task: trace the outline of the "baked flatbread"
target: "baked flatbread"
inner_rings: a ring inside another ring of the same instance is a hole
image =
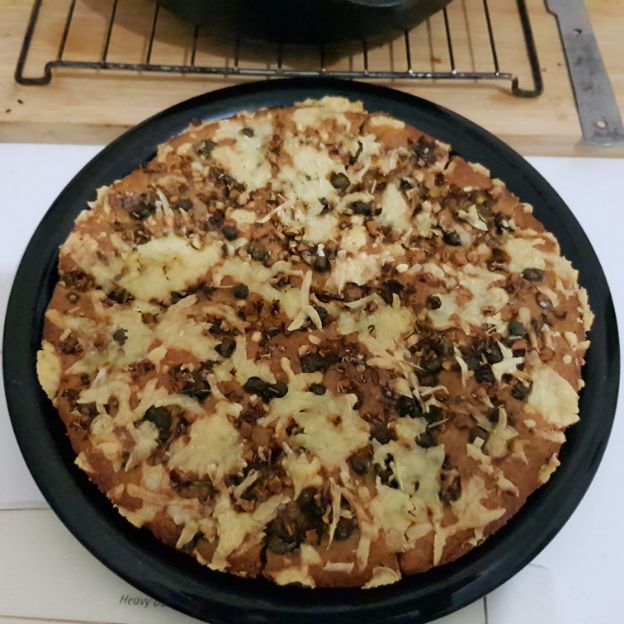
[[[153,161],[101,190],[60,249],[59,280],[48,308],[38,364],[39,380],[66,425],[78,465],[128,520],[215,570],[309,586],[377,586],[455,559],[482,542],[506,522],[556,469],[565,429],[578,420],[578,393],[592,315],[575,271],[533,213],[482,167],[451,154],[450,147],[383,113],[367,113],[359,102],[328,98],[192,126],[160,147]]]

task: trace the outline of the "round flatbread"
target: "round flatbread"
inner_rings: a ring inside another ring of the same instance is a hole
[[[159,147],[155,158],[123,179],[98,190],[96,200],[79,217],[60,251],[59,280],[47,311],[38,365],[39,380],[64,421],[80,467],[128,520],[215,570],[309,586],[377,586],[455,559],[475,547],[505,523],[556,468],[565,428],[578,421],[578,393],[592,315],[575,271],[533,213],[482,167],[451,154],[450,147],[383,113],[367,113],[360,104],[336,97],[280,109],[265,109],[218,122],[198,123]]]

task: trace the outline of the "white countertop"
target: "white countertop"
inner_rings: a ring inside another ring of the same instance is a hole
[[[624,501],[621,484],[624,461],[624,411],[620,406],[606,453],[592,486],[569,522],[529,568],[510,581],[490,598],[490,624],[615,624],[621,620],[620,610],[624,559]],[[3,226],[0,231],[0,324],[4,323],[5,307],[14,274],[25,246],[41,217],[66,183],[100,148],[92,146],[0,144],[0,181],[4,189]],[[530,162],[547,178],[571,208],[589,236],[601,261],[612,290],[620,328],[624,328],[624,159],[529,158]],[[48,611],[26,610],[27,596],[20,602],[8,588],[19,582],[19,572],[3,563],[16,549],[20,520],[34,531],[56,530],[55,519],[41,520],[40,513],[48,516],[49,512],[24,512],[20,517],[15,510],[47,508],[20,455],[9,422],[2,388],[0,400],[0,622],[47,617],[63,621],[86,618],[47,607]],[[102,617],[101,606],[92,619],[120,622],[191,621],[171,614],[154,619],[158,605],[140,603],[141,598],[135,598],[134,610],[150,606],[150,611],[136,611]],[[77,552],[76,561],[83,561],[87,583],[92,573],[95,595],[113,591],[103,585],[99,575],[110,574],[96,565],[62,528],[55,544],[66,539]],[[483,621],[480,608],[472,607],[452,618],[455,624],[470,624]],[[525,607],[522,618],[518,619],[518,610],[510,605],[523,603]],[[37,567],[37,559],[32,558],[32,571]],[[50,557],[54,556],[54,546],[50,545]]]

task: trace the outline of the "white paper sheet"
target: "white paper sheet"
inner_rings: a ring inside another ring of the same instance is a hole
[[[50,510],[43,509],[35,510],[0,510],[0,618],[22,622],[24,618],[32,620],[53,620],[57,622],[80,622],[116,624],[182,624],[198,621],[172,610],[135,589],[116,576],[90,554],[74,539]],[[437,624],[486,624],[483,601],[478,601],[463,610],[439,620]]]

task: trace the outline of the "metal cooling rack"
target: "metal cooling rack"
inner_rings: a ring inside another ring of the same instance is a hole
[[[116,22],[119,6],[124,0],[112,0],[104,28],[102,51],[99,59],[66,58],[66,46],[70,30],[81,27],[75,13],[78,0],[71,0],[56,51],[51,53],[52,58],[44,62],[42,75],[24,75],[44,0],[35,0],[16,67],[15,80],[21,85],[46,85],[51,82],[54,70],[65,69],[100,70],[134,72],[156,72],[172,74],[216,75],[238,77],[331,77],[348,79],[395,80],[438,80],[507,81],[510,85],[512,94],[521,97],[537,97],[543,92],[543,82],[530,19],[525,0],[516,0],[520,26],[533,85],[528,88],[520,85],[520,80],[516,73],[501,68],[494,29],[488,0],[483,0],[483,13],[491,62],[489,70],[463,69],[457,62],[457,32],[451,25],[447,9],[441,13],[449,65],[440,71],[426,71],[415,69],[413,65],[415,58],[409,30],[404,31],[400,45],[404,46],[402,67],[375,68],[371,68],[369,61],[371,42],[363,41],[359,43],[362,69],[336,69],[326,65],[326,46],[318,46],[318,64],[312,68],[300,69],[285,66],[283,58],[283,45],[267,46],[266,67],[248,66],[241,58],[242,39],[236,39],[232,58],[224,58],[223,63],[197,64],[198,41],[201,33],[200,27],[193,27],[190,33],[188,64],[166,64],[153,62],[153,52],[164,11],[155,3],[149,31],[145,33],[147,41],[143,58],[134,62],[111,61],[111,38]]]

